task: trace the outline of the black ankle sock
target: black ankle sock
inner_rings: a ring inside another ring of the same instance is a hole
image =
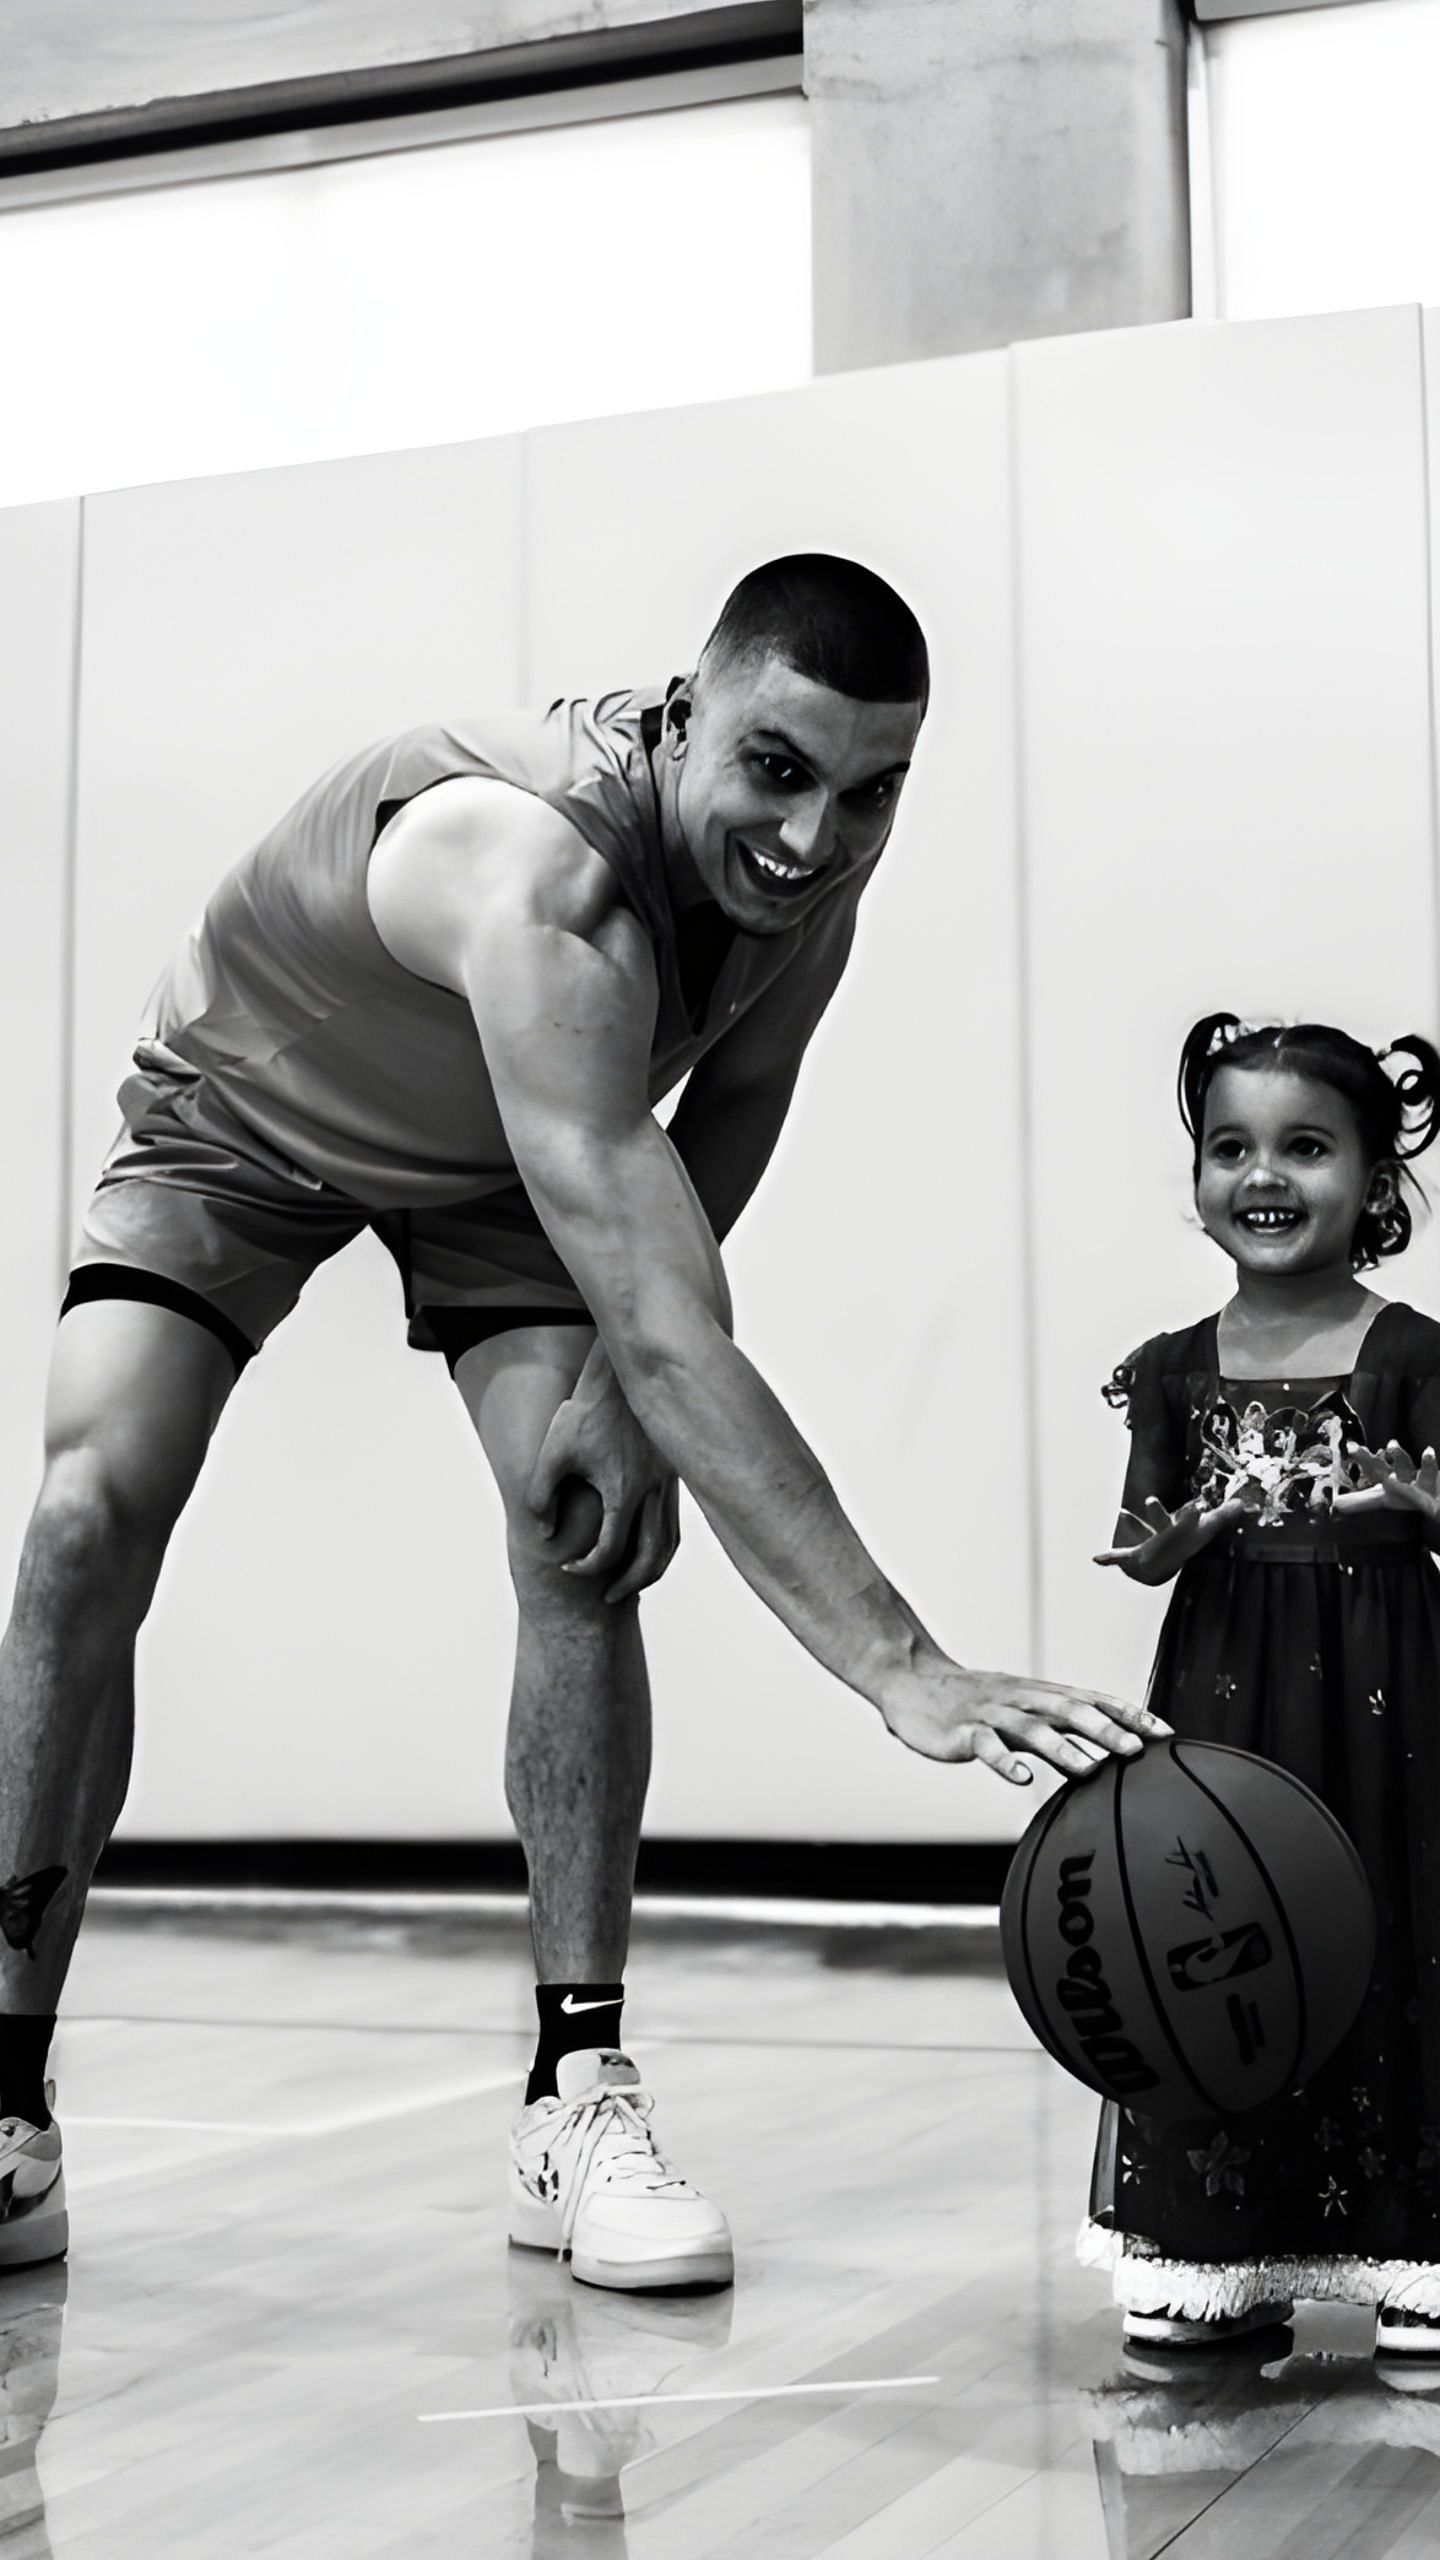
[[[622,1983],[537,1984],[536,1997],[540,2028],[535,2058],[527,2084],[524,2103],[529,2106],[538,2098],[556,2095],[556,2064],[567,2052],[619,2045],[623,1995]]]
[[[17,2116],[43,2130],[51,2121],[44,2095],[46,2064],[56,2022],[55,2015],[0,2014],[0,2116]]]

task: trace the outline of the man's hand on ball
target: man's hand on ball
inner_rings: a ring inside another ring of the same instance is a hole
[[[1172,1514],[1156,1496],[1146,1497],[1141,1513],[1122,1509],[1119,1520],[1120,1542],[1096,1555],[1093,1561],[1102,1566],[1117,1567],[1132,1578],[1151,1585],[1169,1579],[1222,1532],[1234,1525],[1256,1507],[1255,1498],[1241,1493],[1211,1507],[1194,1498]]]
[[[1065,1776],[1087,1776],[1108,1757],[1138,1754],[1145,1740],[1173,1730],[1143,1708],[1093,1692],[1002,1673],[969,1670],[943,1659],[932,1668],[912,1674],[899,1692],[881,1705],[889,1730],[909,1748],[929,1758],[951,1762],[980,1761],[1011,1783],[1024,1786],[1034,1778],[1029,1758],[1047,1764]]]
[[[1394,1438],[1380,1452],[1363,1447],[1346,1453],[1356,1484],[1335,1496],[1334,1508],[1337,1513],[1387,1509],[1420,1511],[1432,1528],[1440,1524],[1440,1465],[1434,1448],[1425,1448],[1418,1465]]]

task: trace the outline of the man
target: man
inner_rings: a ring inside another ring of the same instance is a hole
[[[13,2170],[0,2263],[28,2262],[65,2246],[58,2129],[50,2122],[44,2058],[91,1871],[123,1801],[131,1746],[133,1647],[171,1534],[233,1383],[320,1261],[371,1226],[400,1264],[413,1343],[443,1352],[499,1483],[520,1614],[506,1781],[529,1870],[541,2035],[511,2153],[511,2238],[569,2252],[577,2276],[617,2288],[730,2280],[725,2218],[664,2165],[619,2031],[631,1891],[649,1755],[649,1702],[636,1599],[672,1556],[681,1476],[743,1576],[817,1659],[870,1701],[909,1748],[1028,1780],[1027,1751],[1068,1772],[1140,1746],[1141,1711],[950,1662],[870,1558],[788,1415],[734,1343],[719,1246],[773,1151],[809,1040],[846,964],[859,898],[888,838],[929,693],[925,644],[911,613],[879,578],[817,554],[758,569],[731,596],[692,676],[668,690],[406,733],[328,773],[222,883],[162,984],[121,1100],[125,1122],[86,1217],[49,1379],[45,1472],[0,1662],[5,1943],[0,1964],[0,2170]],[[652,1108],[689,1076],[667,1135]]]

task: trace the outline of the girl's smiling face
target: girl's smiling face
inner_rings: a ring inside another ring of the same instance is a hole
[[[1222,1066],[1216,1073],[1207,1092],[1196,1204],[1205,1231],[1241,1269],[1265,1274],[1307,1274],[1333,1267],[1349,1268],[1356,1223],[1365,1207],[1382,1207],[1395,1194],[1395,1168],[1366,1162],[1353,1113],[1342,1096],[1322,1081],[1287,1068]]]

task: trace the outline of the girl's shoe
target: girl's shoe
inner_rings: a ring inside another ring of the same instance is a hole
[[[1429,2359],[1440,2364],[1440,2316],[1422,2313],[1396,2305],[1381,2304],[1377,2312],[1375,2351],[1378,2355],[1397,2355],[1412,2359]]]
[[[1278,2300],[1255,2305],[1244,2314],[1182,2319],[1166,2309],[1152,2313],[1126,2312],[1124,2323],[1124,2340],[1127,2345],[1197,2348],[1225,2345],[1261,2330],[1286,2325],[1293,2317],[1293,2301]]]

